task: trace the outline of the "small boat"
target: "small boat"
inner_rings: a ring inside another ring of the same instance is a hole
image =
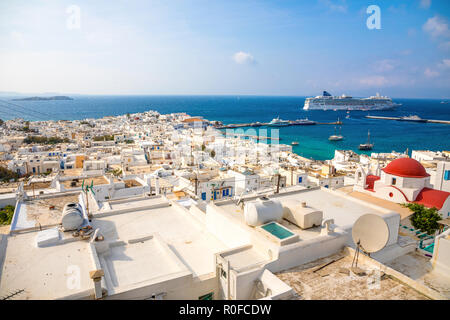
[[[251,126],[252,127],[259,127],[263,125],[259,122],[254,122],[256,123],[252,123]]]
[[[447,104],[450,102],[448,101],[442,101],[439,103],[443,104]]]
[[[366,144],[360,144],[359,146],[359,150],[362,150],[366,151],[368,150],[372,150],[374,145],[370,143],[370,131],[368,131],[368,140]]]
[[[294,141],[290,144],[295,146],[300,144],[298,143],[300,142],[295,141]]]
[[[269,121],[268,126],[278,127],[285,126],[289,126],[290,124],[291,123],[287,120],[283,120],[278,117],[276,118],[274,118],[270,123]]]
[[[349,119],[350,117],[350,115],[348,115],[347,114],[346,119]]]
[[[335,128],[335,134],[330,136],[328,139],[330,141],[338,141],[343,140],[344,137],[341,135],[337,135],[336,132],[336,126]]]

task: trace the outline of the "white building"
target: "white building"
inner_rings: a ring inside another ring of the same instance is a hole
[[[360,167],[355,173],[355,183],[354,190],[366,193],[380,198],[399,203],[407,203],[412,202],[422,204],[427,207],[436,207],[444,218],[450,216],[450,193],[448,192],[433,189],[430,183],[430,176],[422,165],[416,160],[409,158],[400,158],[390,162],[384,169],[377,168],[374,173],[371,170]]]
[[[439,161],[437,165],[437,169],[434,176],[434,180],[433,187],[434,189],[443,191],[450,192],[450,162],[448,161]]]

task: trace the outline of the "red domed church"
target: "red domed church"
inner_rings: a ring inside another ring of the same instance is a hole
[[[400,158],[391,162],[383,169],[378,168],[373,172],[360,166],[355,173],[355,183],[354,190],[366,193],[376,197],[399,203],[418,203],[430,208],[434,207],[438,209],[441,214],[444,218],[450,216],[450,193],[443,191],[433,189],[430,183],[430,176],[421,163],[414,159],[408,158]]]

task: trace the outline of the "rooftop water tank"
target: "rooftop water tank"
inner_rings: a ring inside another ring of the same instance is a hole
[[[65,231],[76,230],[82,225],[84,220],[82,212],[78,204],[76,203],[67,203],[64,207],[63,209],[61,221],[63,230]]]
[[[271,200],[265,197],[263,197],[251,202],[246,203],[244,209],[244,215],[246,223],[251,226],[259,226],[271,221],[280,221],[283,216],[283,208],[279,200]]]
[[[305,201],[291,200],[283,200],[283,218],[296,225],[303,229],[307,229],[321,225],[323,217],[323,212],[307,205]]]

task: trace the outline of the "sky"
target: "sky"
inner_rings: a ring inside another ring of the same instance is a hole
[[[103,0],[87,1],[69,0],[1,0],[0,5],[0,92],[80,94],[243,95],[267,95],[316,96],[326,90],[335,95],[369,96],[378,93],[396,98],[450,98],[450,0],[297,0],[259,1],[171,0],[163,1]],[[379,16],[373,16],[376,11],[366,11],[371,4],[379,7]],[[368,18],[372,23],[379,20],[379,28],[368,28]]]

